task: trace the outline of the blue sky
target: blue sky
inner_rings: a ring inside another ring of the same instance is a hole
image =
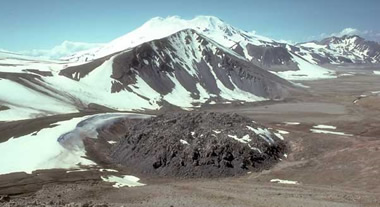
[[[48,0],[1,0],[0,15],[0,48],[13,51],[37,49],[48,49],[60,44],[66,40],[80,42],[108,42],[136,28],[151,18],[157,16],[165,17],[175,15],[189,19],[199,15],[211,15],[216,16],[235,26],[248,31],[254,30],[259,34],[279,40],[289,40],[300,42],[312,39],[319,39],[333,33],[337,34],[345,28],[353,28],[355,32],[374,40],[380,40],[380,0],[374,0],[249,0],[169,0],[165,1],[153,0]]]

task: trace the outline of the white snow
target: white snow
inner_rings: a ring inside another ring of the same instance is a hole
[[[330,134],[336,135],[347,136],[354,136],[351,134],[346,134],[343,132],[327,131],[327,130],[311,129],[309,130],[314,133]]]
[[[40,92],[31,89],[13,81],[5,79],[0,79],[0,102],[5,106],[9,107],[11,109],[0,111],[0,121],[6,121],[26,119],[34,118],[45,115],[50,115],[59,114],[79,112],[76,108],[70,104],[49,96]]]
[[[66,171],[66,173],[70,173],[81,172],[85,172],[90,170],[88,169],[74,169],[76,170],[72,170]]]
[[[185,145],[189,145],[189,143],[185,140],[182,139],[180,140],[181,144]]]
[[[274,133],[279,139],[284,140],[284,136],[283,138],[282,134],[278,133]]]
[[[250,147],[252,150],[259,151],[257,152],[261,153],[263,152],[259,149],[255,147],[253,147],[248,143],[252,140],[248,134],[240,138],[235,135],[229,135],[227,136],[235,140],[244,144],[247,144],[249,148]]]
[[[284,79],[293,80],[312,80],[323,79],[336,78],[335,72],[331,70],[322,67],[308,61],[302,58],[297,55],[291,54],[292,56],[293,61],[297,63],[298,65],[299,70],[293,71],[289,70],[289,71],[276,72],[272,72],[274,73],[284,78]]]
[[[235,135],[228,135],[228,137],[232,138],[242,143],[246,144],[250,142],[251,140],[250,136],[247,134],[240,138]]]
[[[30,173],[35,170],[42,169],[65,168],[63,169],[77,168],[78,164],[85,165],[95,165],[95,163],[84,158],[85,154],[85,150],[68,150],[61,145],[57,140],[59,136],[74,129],[78,123],[89,117],[82,117],[80,118],[74,118],[70,120],[54,123],[55,127],[47,128],[41,130],[35,133],[28,134],[18,138],[12,138],[7,141],[0,144],[0,174],[5,174],[15,172],[23,172]]]
[[[282,122],[286,125],[300,125],[300,123],[298,122]]]
[[[317,126],[313,126],[313,128],[320,129],[336,129],[336,127],[335,126],[327,125],[315,125]]]
[[[100,48],[82,52],[67,58],[70,59],[79,59],[84,60],[85,58],[94,59],[106,56],[110,54],[128,49],[149,41],[163,38],[182,30],[187,29],[193,29],[206,36],[227,48],[229,48],[239,42],[244,45],[250,43],[256,45],[262,45],[273,42],[273,40],[256,34],[252,32],[246,32],[230,25],[215,17],[209,16],[199,16],[189,20],[181,19],[178,15],[165,18],[157,17],[150,20],[140,27],[125,35],[116,39]]]
[[[128,187],[135,187],[142,186],[146,185],[137,181],[141,180],[137,177],[129,175],[125,175],[121,177],[115,176],[106,176],[108,177],[102,176],[101,179],[106,182],[115,183],[113,186],[115,188],[119,188],[127,186]]]
[[[114,141],[108,141],[109,144],[116,144],[118,142]]]
[[[95,69],[88,75],[83,78],[79,81],[75,81],[65,77],[56,75],[52,77],[42,77],[46,85],[55,89],[66,92],[68,97],[75,100],[80,100],[80,104],[85,105],[92,103],[94,103],[118,110],[124,110],[129,111],[139,109],[159,109],[160,107],[157,103],[157,99],[160,99],[160,94],[156,92],[151,88],[141,79],[137,78],[137,84],[131,85],[131,89],[135,92],[130,92],[126,90],[122,90],[116,93],[111,93],[112,83],[117,81],[112,78],[111,79],[112,71],[113,56],[110,60],[104,62],[102,65]],[[146,100],[140,96],[150,98],[150,100]],[[128,104],[126,104],[126,100],[128,100]]]
[[[372,72],[376,75],[380,75],[380,71],[374,71]]]
[[[112,169],[99,169],[100,172],[118,172],[118,170]]]
[[[272,144],[274,143],[274,140],[272,139],[271,132],[267,129],[258,127],[257,129],[250,126],[246,126],[248,129],[252,131],[261,138],[265,140],[267,143]],[[281,137],[279,137],[281,140],[282,135]]]
[[[85,158],[86,152],[82,140],[84,137],[97,138],[96,128],[108,123],[113,120],[122,117],[148,118],[149,116],[137,114],[119,113],[107,113],[102,114],[87,116],[76,118],[51,124],[48,128],[44,128],[38,131],[16,138],[12,138],[7,141],[0,144],[0,174],[6,174],[14,172],[24,172],[28,173],[40,169],[53,169],[57,168],[64,169],[78,169],[78,167],[86,165],[88,166],[95,165],[95,163]],[[78,123],[81,123],[79,127]]]
[[[285,184],[298,185],[299,183],[300,182],[287,180],[277,179],[271,179],[270,182],[274,183]]]
[[[213,130],[214,133],[219,134],[222,132],[219,130]]]
[[[287,131],[282,130],[278,130],[277,129],[278,133],[283,134],[289,134],[289,132]]]
[[[169,79],[173,82],[175,86],[169,94],[165,95],[163,99],[170,103],[171,104],[181,107],[184,109],[189,109],[194,106],[192,104],[193,100],[190,92],[186,90],[178,80],[176,77],[173,77],[169,75]]]

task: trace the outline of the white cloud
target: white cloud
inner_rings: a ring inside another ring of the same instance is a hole
[[[91,43],[77,42],[65,41],[61,44],[56,46],[51,49],[40,49],[42,50],[37,49],[25,51],[21,51],[17,53],[24,54],[24,55],[37,57],[51,59],[58,59],[72,54],[78,52],[102,46],[105,44],[97,43]]]

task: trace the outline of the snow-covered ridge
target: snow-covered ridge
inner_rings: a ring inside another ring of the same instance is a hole
[[[226,47],[230,47],[241,41],[246,42],[246,41],[260,45],[266,42],[274,42],[271,39],[238,29],[226,23],[217,17],[209,16],[198,16],[190,20],[183,19],[178,16],[172,16],[167,18],[157,17],[153,18],[145,23],[140,27],[112,41],[104,46],[99,48],[81,52],[65,58],[66,60],[71,59],[88,60],[95,59],[128,49],[149,41],[163,38],[182,30],[189,29],[193,29],[200,33],[205,35]]]
[[[18,92],[18,96],[14,96],[5,90],[0,95],[0,104],[5,110],[0,110],[0,120],[17,120],[64,113],[70,113],[85,109],[91,104],[95,104],[122,111],[145,110],[157,110],[161,108],[164,102],[188,110],[209,103],[238,101],[249,102],[266,100],[272,98],[281,99],[285,90],[289,87],[294,87],[290,83],[250,63],[242,56],[192,29],[184,29],[168,37],[142,44],[134,48],[95,61],[80,65],[70,64],[68,68],[64,68],[64,64],[42,62],[38,62],[40,71],[26,71],[29,66],[37,64],[26,61],[19,62],[6,59],[8,65],[4,66],[3,72],[12,73],[11,78],[0,79],[0,86],[5,88],[11,84]]]
[[[133,48],[143,43],[167,37],[180,31],[188,29],[193,29],[198,33],[207,37],[224,47],[232,49],[244,58],[261,67],[268,66],[270,71],[273,66],[268,64],[262,65],[265,61],[269,61],[275,67],[285,68],[289,71],[302,70],[294,75],[288,73],[283,75],[279,73],[280,76],[291,79],[316,79],[330,77],[325,75],[328,70],[323,68],[314,66],[318,62],[313,60],[311,52],[297,53],[297,55],[304,59],[307,63],[299,63],[296,58],[292,58],[294,51],[303,51],[293,45],[277,42],[269,38],[258,35],[253,32],[246,32],[231,25],[216,17],[210,16],[199,16],[189,20],[183,19],[177,16],[173,16],[165,18],[157,17],[150,20],[135,30],[110,42],[102,47],[89,50],[74,54],[71,56],[64,58],[66,60],[84,62],[93,60]],[[273,52],[265,53],[271,55],[263,57],[257,50],[262,50],[262,48],[273,48]],[[309,77],[308,71],[312,71],[312,75]]]
[[[313,56],[312,59],[318,63],[330,63],[334,64],[349,63],[380,63],[380,44],[376,42],[371,41],[367,41],[359,36],[355,35],[350,36],[346,35],[341,37],[332,37],[324,39],[320,41],[316,41],[298,44],[300,48],[300,53],[309,53]]]

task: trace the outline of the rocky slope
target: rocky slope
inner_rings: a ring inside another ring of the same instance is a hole
[[[199,107],[203,104],[210,104],[233,101],[246,102],[252,102],[273,99],[283,99],[291,90],[295,90],[293,84],[251,63],[240,55],[191,29],[187,29],[178,32],[168,37],[144,43],[136,47],[85,63],[45,62],[35,62],[27,60],[17,60],[17,64],[11,59],[2,60],[12,65],[0,67],[0,83],[3,87],[12,86],[14,92],[18,91],[16,96],[4,91],[0,92],[0,104],[9,109],[0,111],[0,120],[6,120],[10,117],[17,119],[30,118],[60,113],[66,113],[92,109],[113,110],[157,110],[167,106],[188,109]]]
[[[120,163],[128,168],[135,170],[136,173],[165,176],[194,177],[211,177],[230,176],[244,174],[250,171],[260,171],[268,168],[281,159],[286,151],[286,145],[281,136],[247,118],[235,114],[211,113],[171,113],[144,120],[137,124],[131,127],[128,133],[113,150],[112,156],[116,163]]]

